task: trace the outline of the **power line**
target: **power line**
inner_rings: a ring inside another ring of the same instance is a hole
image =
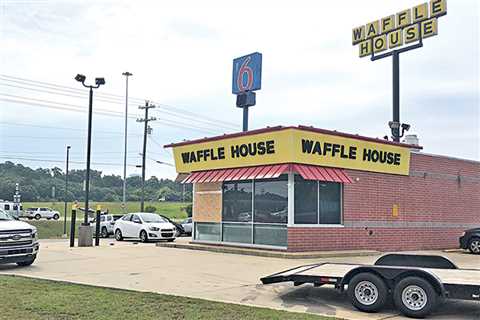
[[[0,74],[0,79],[4,81],[12,82],[30,86],[39,87],[46,89],[67,92],[71,94],[77,94],[73,97],[81,97],[77,95],[86,95],[85,91],[80,89],[67,86],[23,78]],[[195,117],[198,122],[203,117],[204,121],[212,123],[216,125],[221,125],[226,127],[230,127],[230,129],[235,130],[237,126],[236,124],[222,120],[219,120],[189,111],[182,108],[160,103],[156,101],[152,101],[159,105],[162,109],[169,108],[176,111],[171,112],[181,113],[180,116],[186,114]],[[104,102],[117,103],[121,103],[125,97],[115,94],[103,92],[99,92],[96,96],[102,99],[111,99]],[[135,103],[143,103],[144,99],[131,97],[133,98],[128,99]]]
[[[30,139],[49,140],[84,140],[84,137],[74,137],[54,136],[19,136],[3,135],[1,136],[5,138],[16,139]],[[113,138],[111,137],[96,137],[95,139],[107,140],[111,140]]]
[[[40,125],[25,123],[2,122],[1,122],[0,120],[0,124],[10,126],[34,127],[41,128],[56,129],[60,130],[79,131],[86,131],[85,129],[75,128],[71,128],[54,126],[50,126]],[[121,132],[108,131],[100,130],[95,130],[96,133],[101,133],[116,134],[123,135],[123,133]],[[132,134],[128,136],[138,136],[136,137],[143,136],[140,134]]]
[[[47,162],[60,163],[64,163],[64,160],[43,159],[34,158],[16,157],[0,156],[0,158],[17,160],[32,161],[40,161]],[[112,163],[92,162],[92,164],[96,165],[117,166],[123,166],[123,164]],[[78,164],[85,164],[85,162],[81,161],[70,161],[71,163]],[[136,165],[128,164],[128,166],[135,167],[136,167]]]
[[[41,107],[59,110],[66,111],[78,112],[83,113],[87,112],[84,107],[75,105],[71,105],[67,107],[60,105],[52,105],[44,103],[36,102],[23,101],[5,98],[0,98],[0,102],[1,101],[32,106]],[[207,129],[194,126],[189,124],[185,124],[171,120],[167,119],[159,119],[159,121],[169,127],[175,127],[195,131],[206,132],[215,134],[219,134],[212,131]],[[94,112],[96,114],[107,116],[118,117],[123,117],[124,115],[120,113],[103,109],[96,108]],[[132,115],[128,115],[129,118],[136,118],[136,116]],[[59,104],[60,103],[50,101],[49,103]],[[29,98],[22,98],[25,99],[31,99]],[[39,98],[34,100],[40,100]]]
[[[156,141],[153,137],[148,138],[151,140],[148,140],[152,142],[160,148],[160,151],[163,151],[167,157],[168,156],[170,159],[171,155],[169,154],[166,153],[168,152],[165,152],[165,150],[161,144]],[[163,155],[160,153],[158,153],[159,156]],[[155,152],[151,152],[149,153],[153,153]]]
[[[234,129],[228,125],[223,125],[217,120],[211,120],[207,117],[206,120],[199,119],[198,115],[184,115],[174,112],[166,110],[162,106],[162,110],[157,112],[165,113],[178,118],[189,120],[194,120],[198,122],[203,122],[204,124],[211,125],[220,126],[224,128]],[[0,86],[6,86],[18,88],[38,92],[51,94],[64,96],[76,98],[87,99],[87,95],[75,95],[64,93],[55,92],[42,89],[37,89],[14,85],[6,84],[0,82]],[[120,105],[122,103],[118,100],[108,100],[104,98],[98,98],[97,96],[96,101],[97,101]],[[2,95],[16,98],[25,99],[36,99],[32,98],[0,93]],[[50,103],[59,103],[54,101],[50,101]],[[49,101],[47,100],[43,100],[37,99],[40,101]]]
[[[43,155],[62,155],[63,157],[64,153],[63,150],[58,152],[44,151],[23,151],[13,150],[15,154],[22,154]],[[99,155],[118,154],[123,154],[123,152],[94,152],[95,155]],[[0,153],[7,154],[12,154],[12,149],[8,150],[0,150]],[[128,154],[136,154],[138,157],[138,152],[128,152]],[[83,157],[83,153],[78,155],[79,156]],[[150,153],[158,154],[159,153],[151,152]],[[72,151],[69,152],[72,153]]]

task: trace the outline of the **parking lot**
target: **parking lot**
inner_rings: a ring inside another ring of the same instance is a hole
[[[101,286],[177,295],[301,312],[306,312],[348,319],[403,319],[390,307],[381,313],[369,314],[356,311],[349,303],[345,296],[329,287],[315,288],[309,285],[295,287],[291,284],[263,285],[259,283],[259,277],[299,265],[324,261],[367,263],[373,262],[377,257],[336,258],[322,259],[285,259],[240,255],[157,247],[153,244],[137,244],[133,242],[116,242],[111,239],[105,239],[98,248],[69,248],[66,240],[42,240],[40,254],[35,264],[27,268],[18,268],[12,265],[0,265],[0,273],[12,274]],[[480,302],[447,301],[429,318],[434,319],[480,319]],[[480,268],[480,257],[459,252],[441,253],[454,261],[460,268]],[[176,241],[188,241],[187,237]]]

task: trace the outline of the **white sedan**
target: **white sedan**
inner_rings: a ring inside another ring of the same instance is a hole
[[[181,224],[184,230],[184,233],[187,235],[191,236],[192,234],[192,217],[185,219]]]
[[[143,242],[147,242],[150,240],[161,240],[174,241],[175,239],[176,230],[175,226],[163,218],[156,214],[150,213],[130,213],[117,220],[114,226],[114,231],[115,239],[118,241],[128,238],[138,238]]]

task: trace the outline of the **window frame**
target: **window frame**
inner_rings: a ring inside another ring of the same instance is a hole
[[[291,227],[314,228],[344,228],[344,183],[338,183],[340,186],[340,222],[337,224],[324,224],[320,223],[320,186],[320,180],[316,180],[317,184],[317,224],[296,224],[295,221],[295,204],[294,206],[295,200],[295,177],[296,173],[292,177],[293,186],[292,199],[293,203],[292,208],[293,212],[291,216],[292,221],[289,221],[288,226]]]

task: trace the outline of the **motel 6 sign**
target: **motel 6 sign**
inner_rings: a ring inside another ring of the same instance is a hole
[[[261,89],[261,79],[262,57],[261,53],[256,52],[251,54],[240,57],[233,60],[232,92],[234,94],[238,94],[250,91],[253,91]]]

